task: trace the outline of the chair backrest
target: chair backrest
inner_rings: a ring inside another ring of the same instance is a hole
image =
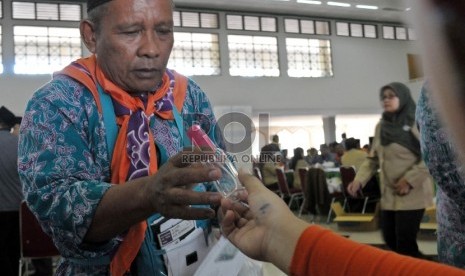
[[[275,169],[278,182],[279,189],[281,193],[281,194],[286,195],[290,194],[289,188],[286,176],[283,170],[278,168]]]
[[[20,209],[20,230],[21,258],[40,258],[58,256],[60,255],[52,240],[48,235],[44,233],[35,216],[30,210],[24,201],[22,201]]]
[[[255,176],[261,181],[263,181],[261,173],[259,168],[258,167],[254,167],[253,170]]]
[[[307,182],[307,177],[308,169],[306,168],[299,168],[298,171],[301,182],[301,189],[304,190],[305,190]]]
[[[347,189],[349,185],[354,179],[356,175],[355,168],[351,166],[342,166],[339,168],[341,177],[342,185],[342,190],[344,194],[344,196],[350,196],[350,195],[347,191]],[[358,196],[364,197],[362,193],[360,190],[360,194]]]

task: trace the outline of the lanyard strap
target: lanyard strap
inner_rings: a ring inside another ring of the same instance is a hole
[[[184,129],[183,119],[179,111],[178,111],[176,106],[173,106],[173,110],[172,110],[176,124],[178,128],[179,132],[181,136],[182,144],[183,142],[183,147],[190,147],[191,145],[190,140],[187,135]]]
[[[98,94],[99,92],[100,101],[102,108],[102,114],[104,122],[104,125],[106,133],[106,140],[108,151],[108,155],[110,163],[111,163],[113,153],[118,133],[118,128],[116,122],[116,118],[111,96],[103,91],[102,87],[97,83]]]

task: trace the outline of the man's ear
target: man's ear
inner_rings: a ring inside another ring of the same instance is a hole
[[[96,42],[94,24],[91,22],[87,20],[83,20],[80,24],[80,30],[81,38],[82,38],[85,45],[91,53],[95,54],[96,48]]]

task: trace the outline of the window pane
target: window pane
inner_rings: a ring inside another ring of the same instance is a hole
[[[227,15],[226,20],[227,18],[227,28],[230,29],[239,30],[243,30],[243,27],[242,16],[238,15]]]
[[[231,76],[279,76],[280,72],[279,69],[278,56],[277,41],[276,37],[251,36],[235,35],[228,35],[229,61],[230,59],[229,71]]]
[[[201,27],[204,28],[218,28],[218,15],[213,13],[201,13]]]
[[[78,28],[69,28],[25,26],[15,26],[13,30],[14,34],[14,45],[15,61],[14,72],[21,74],[48,74],[61,69],[72,61],[82,56],[80,33]]]
[[[368,38],[377,38],[376,25],[364,25],[364,36]]]
[[[182,26],[185,27],[200,27],[199,13],[195,12],[183,12],[181,13],[182,19]]]
[[[331,56],[331,48],[329,40],[310,39],[298,38],[286,38],[286,45],[288,64],[288,75],[291,77],[327,77],[333,75]]]
[[[258,17],[254,16],[244,16],[244,28],[245,30],[258,31],[260,30],[259,19]]]
[[[79,5],[65,4],[60,4],[60,20],[67,21],[80,21],[82,16],[81,15],[81,6]]]
[[[299,33],[299,21],[296,19],[284,19],[285,32],[292,33]]]
[[[314,23],[314,21],[312,20],[300,20],[301,32],[301,33],[306,34],[315,34]]]
[[[0,73],[3,73],[3,68],[2,53],[3,52],[2,49],[2,27],[0,24]]]
[[[329,22],[323,21],[315,21],[316,29],[316,34],[325,35],[329,35],[330,33],[330,31]]]
[[[273,32],[277,32],[276,19],[277,18],[271,17],[262,17],[260,18],[261,24],[261,29],[262,31]]]
[[[181,27],[181,16],[179,11],[174,11],[173,14],[173,23],[175,27]]]
[[[406,40],[407,38],[406,29],[403,27],[397,27],[395,28],[396,34],[396,39],[401,40]]]
[[[38,3],[36,4],[37,14],[37,19],[48,20],[57,20],[59,19],[58,12],[58,5],[56,4],[52,4]]]
[[[354,37],[363,37],[362,26],[361,24],[356,24],[352,23],[350,24],[351,36]]]
[[[2,2],[4,1],[0,1],[0,18],[3,18],[3,5]],[[3,70],[3,67],[2,68]]]
[[[390,26],[383,26],[383,38],[386,39],[395,39],[394,32],[394,27]]]
[[[336,25],[336,31],[337,35],[342,36],[349,36],[349,24],[344,22],[337,22]]]
[[[417,40],[417,38],[415,30],[411,28],[408,28],[408,36],[409,40]]]
[[[187,75],[217,75],[221,74],[220,63],[219,42],[217,34],[197,33],[175,32],[174,35],[175,43],[169,61],[168,67]]]
[[[26,2],[13,2],[13,18],[16,19],[35,19],[35,7],[34,3]]]

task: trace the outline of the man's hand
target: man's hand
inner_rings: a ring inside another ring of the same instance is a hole
[[[150,180],[150,182],[147,186],[147,199],[155,211],[167,217],[186,219],[203,219],[215,217],[215,211],[210,208],[203,208],[193,207],[190,205],[219,205],[221,200],[220,194],[211,192],[198,192],[191,190],[197,183],[208,182],[219,179],[221,175],[221,171],[215,166],[207,166],[199,163],[195,163],[196,155],[205,154],[197,150],[191,150],[189,151],[184,151],[169,159]]]
[[[214,166],[206,166],[196,162],[195,154],[203,154],[198,150],[182,151],[167,161],[158,171],[155,175],[132,180],[122,185],[113,185],[105,194],[101,200],[93,218],[92,223],[85,237],[85,241],[93,243],[106,241],[125,231],[134,225],[146,219],[153,214],[158,212],[167,217],[193,220],[211,218],[215,217],[215,211],[208,207],[198,208],[190,205],[219,205],[222,197],[219,193],[193,191],[192,189],[197,183],[215,181],[221,176],[220,170]]]

